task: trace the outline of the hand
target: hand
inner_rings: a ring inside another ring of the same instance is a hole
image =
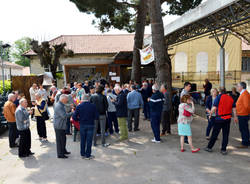
[[[74,112],[76,110],[72,109],[71,112]]]
[[[149,103],[150,99],[150,98],[148,98],[147,100]]]
[[[238,118],[236,117],[234,117],[234,123],[238,123]]]
[[[31,116],[33,113],[33,111],[28,111],[28,112]]]

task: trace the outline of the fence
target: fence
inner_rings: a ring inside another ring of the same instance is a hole
[[[182,87],[184,82],[188,81],[197,85],[197,90],[202,90],[203,88],[203,84],[205,79],[207,79],[211,82],[213,83],[214,87],[218,87],[220,82],[220,72],[215,71],[213,72],[180,72],[172,73],[172,78],[173,86],[176,87]],[[233,86],[241,80],[241,71],[235,71],[227,71],[225,72],[226,88],[231,89],[232,85]]]

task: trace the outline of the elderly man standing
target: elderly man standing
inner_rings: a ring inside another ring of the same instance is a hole
[[[137,89],[135,85],[132,85],[131,87],[132,91],[128,93],[127,97],[128,113],[128,129],[131,133],[132,129],[132,119],[134,116],[134,131],[139,131],[139,122],[140,108],[143,108],[143,100],[141,94],[135,90]]]
[[[8,123],[9,131],[9,147],[12,148],[17,147],[17,144],[15,142],[18,137],[18,131],[16,125],[16,120],[15,116],[16,106],[14,103],[14,102],[16,98],[14,94],[9,94],[8,96],[8,100],[5,104],[3,110],[3,112],[4,116]]]
[[[62,94],[60,97],[58,104],[57,102],[54,109],[54,126],[56,137],[57,153],[57,157],[60,158],[69,158],[65,155],[68,154],[70,154],[71,153],[66,150],[66,136],[67,122],[67,118],[71,116],[72,116],[73,113],[72,112],[68,113],[66,112],[65,105],[68,101],[68,97],[66,94]]]
[[[242,145],[241,145],[237,148],[248,148],[249,145],[250,147],[250,143],[249,126],[248,124],[250,112],[250,95],[248,91],[246,89],[246,84],[245,82],[241,82],[237,85],[237,89],[240,94],[240,95],[236,103],[236,110],[238,118],[238,121],[235,122],[239,122],[239,128],[241,133],[242,141]]]
[[[30,95],[30,99],[33,107],[34,107],[33,103],[35,103],[36,99],[35,94],[38,93],[38,88],[36,83],[33,83],[33,84],[29,90]],[[31,115],[31,117],[33,120],[34,121],[36,120],[34,119],[33,119],[34,113]]]
[[[19,103],[20,104],[15,113],[16,119],[17,128],[19,132],[20,136],[20,142],[18,152],[19,157],[27,157],[34,154],[30,149],[31,147],[31,135],[30,128],[29,130],[30,124],[29,115],[32,114],[32,111],[27,111],[26,109],[28,104],[26,99],[22,98]]]
[[[170,94],[167,90],[167,86],[166,84],[162,84],[160,90],[164,96],[164,101],[162,115],[161,119],[162,127],[162,131],[161,136],[167,135],[166,134],[167,131],[167,134],[171,134],[170,116],[171,111],[170,113],[171,107],[170,105],[171,101]]]
[[[90,95],[86,94],[83,97],[83,102],[78,106],[77,107],[75,112],[73,116],[73,119],[80,122],[80,126],[81,146],[81,153],[82,158],[87,159],[89,160],[94,158],[94,157],[91,153],[92,142],[95,128],[95,120],[99,118],[97,109],[95,105],[89,102],[90,98]]]

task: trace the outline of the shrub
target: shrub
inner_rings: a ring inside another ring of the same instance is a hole
[[[11,81],[9,80],[5,80],[5,92],[11,92]],[[3,94],[3,82],[4,81],[0,80],[0,94]]]

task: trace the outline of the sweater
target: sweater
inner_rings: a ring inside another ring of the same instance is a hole
[[[248,91],[246,89],[239,97],[236,103],[236,107],[237,115],[242,116],[246,116],[250,115],[250,95]]]
[[[154,93],[153,94],[150,99],[149,101],[150,111],[152,113],[161,113],[163,108],[164,97],[163,94],[158,91]]]
[[[107,95],[108,107],[108,112],[116,112],[116,109],[115,104],[110,100],[112,99],[116,100],[117,96],[112,93],[108,93]]]
[[[135,109],[142,108],[143,106],[143,102],[142,95],[138,92],[136,90],[132,90],[134,91],[129,92],[127,96],[127,101],[128,109],[132,109],[130,110]]]

